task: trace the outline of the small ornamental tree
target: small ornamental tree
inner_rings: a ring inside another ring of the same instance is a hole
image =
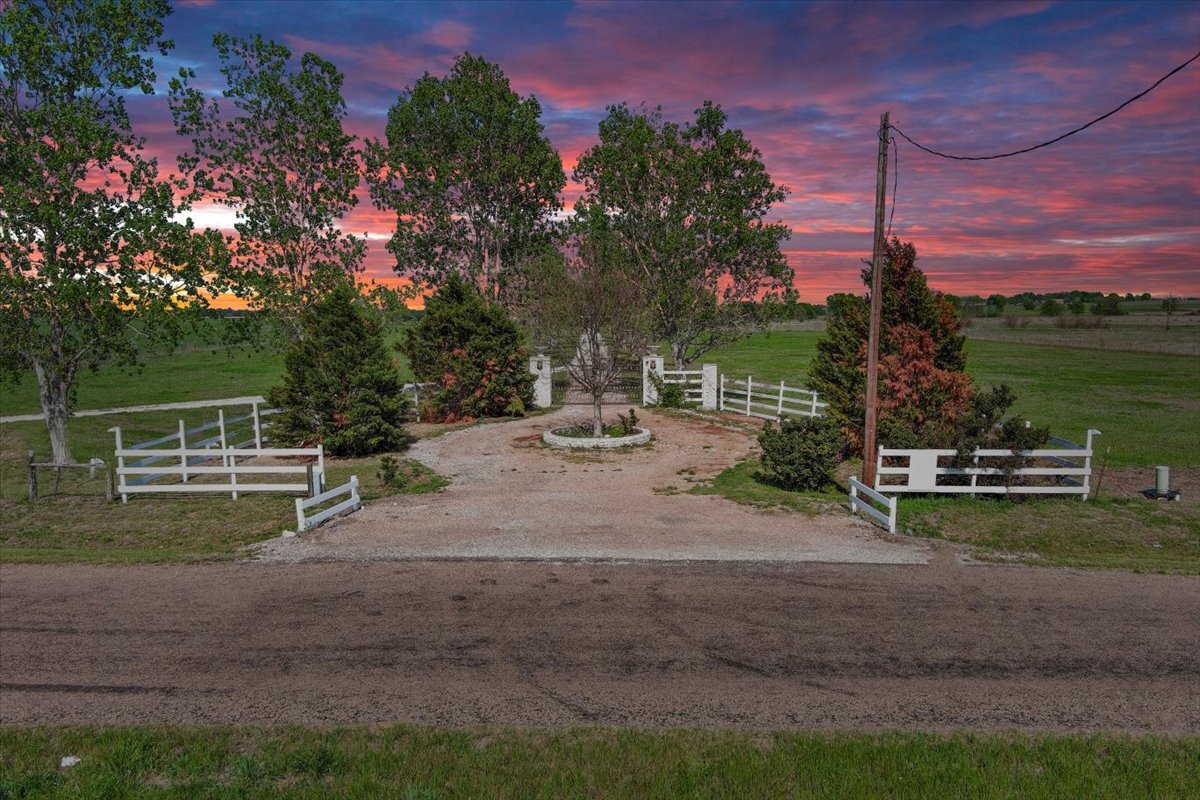
[[[538,344],[556,360],[565,364],[572,381],[591,397],[593,409],[592,430],[595,437],[603,436],[603,396],[618,383],[624,370],[642,354],[651,340],[650,329],[651,321],[642,292],[629,276],[623,252],[614,239],[602,236],[578,239],[572,243],[577,255],[564,259],[554,252],[528,269],[533,291],[528,308],[529,325]]]
[[[435,293],[427,299],[424,313],[420,321],[408,330],[400,349],[407,356],[417,381],[435,384],[434,395],[422,405],[422,417],[450,422],[484,416],[520,416],[532,403],[533,375],[529,372],[522,331],[498,304],[487,301],[476,288],[456,273],[450,273]]]
[[[323,444],[329,453],[340,456],[360,456],[402,449],[409,441],[402,426],[410,406],[402,391],[402,383],[386,351],[380,328],[353,284],[346,282],[332,288],[300,315],[301,337],[294,341],[285,358],[286,373],[282,385],[271,390],[266,398],[282,412],[273,417],[270,430],[272,439],[286,446]]]

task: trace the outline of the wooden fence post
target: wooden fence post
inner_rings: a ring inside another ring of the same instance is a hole
[[[29,502],[34,502],[37,498],[37,492],[36,469],[34,466],[34,451],[30,450],[27,454],[27,460],[26,464],[27,474],[27,493]]]
[[[317,479],[319,485],[318,492],[324,492],[326,488],[326,478],[324,456],[323,443],[318,446],[318,462],[319,472]]]
[[[812,394],[811,406],[811,410],[810,417],[818,417],[818,393],[814,391],[810,394]]]
[[[254,403],[252,406],[253,421],[255,442],[255,449],[262,449],[262,444],[261,421],[258,403]]]
[[[781,379],[779,389],[779,393],[777,407],[777,417],[781,422],[783,415],[783,407],[785,383]]]
[[[179,419],[179,431],[178,435],[181,454],[181,467],[183,468],[182,477],[182,482],[189,482],[189,476],[187,471],[188,461],[186,450],[187,446],[186,433],[186,428],[184,420]]]
[[[752,381],[752,376],[748,375],[747,381],[746,400],[746,406],[745,415],[750,417],[751,411]]]
[[[223,409],[218,410],[219,415],[218,422],[219,426],[220,444],[222,451],[225,451],[228,447]],[[237,482],[236,473],[229,472],[230,483],[234,488],[231,493],[232,499],[238,500],[238,493],[236,489]],[[236,459],[222,452],[222,465],[227,468],[231,466],[236,466]]]
[[[119,454],[123,450],[121,430],[120,427],[114,427],[109,430],[115,434],[115,449],[118,454],[117,457],[118,467],[117,472],[122,502],[127,504],[128,496],[124,490],[126,485],[124,469],[125,465],[124,456]]]
[[[725,377],[723,373],[721,373],[719,378],[718,391],[718,411],[725,412],[724,399],[724,389]]]

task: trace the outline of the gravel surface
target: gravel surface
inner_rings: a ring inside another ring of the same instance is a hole
[[[297,723],[319,725],[409,722],[456,726],[727,726],[752,728],[1050,730],[1200,735],[1200,579],[1122,573],[961,565],[943,553],[929,566],[750,563],[614,565],[498,562],[155,566],[0,566],[0,719],[4,724]]]
[[[718,497],[685,494],[695,480],[709,478],[749,456],[756,447],[755,431],[702,419],[682,419],[641,410],[642,426],[651,428],[655,438],[649,446],[610,452],[568,452],[543,445],[541,432],[582,418],[591,411],[569,406],[552,414],[509,422],[474,426],[416,442],[409,455],[453,480],[451,486],[436,494],[397,496],[368,504],[365,509],[301,537],[271,540],[255,548],[259,558],[270,561],[391,560],[438,558],[805,561],[876,563],[925,563],[931,553],[925,543],[887,536],[875,526],[835,506],[826,514],[811,515],[756,509]]]

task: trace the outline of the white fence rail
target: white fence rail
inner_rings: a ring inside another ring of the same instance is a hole
[[[408,397],[414,406],[414,407],[419,405],[422,394],[427,396],[435,390],[437,384],[431,383],[405,383],[401,388],[401,393]]]
[[[297,522],[297,532],[302,532],[318,526],[332,517],[347,511],[358,511],[361,507],[359,492],[359,483],[356,476],[351,476],[350,482],[308,498],[296,498],[295,503]],[[347,499],[309,516],[305,514],[307,509],[320,505],[342,495],[348,495]]]
[[[1086,444],[1020,451],[997,449],[977,449],[972,455],[973,467],[942,466],[941,462],[957,456],[957,451],[949,449],[918,449],[880,448],[877,457],[875,490],[900,493],[959,494],[1023,494],[1078,495],[1085,501],[1090,493],[1091,462],[1093,455],[1093,437],[1101,431],[1088,429]],[[1012,468],[999,460],[1010,460],[1020,458],[1022,466]],[[1063,446],[1072,444],[1061,440],[1054,440]]]
[[[808,389],[787,386],[782,380],[778,385],[754,381],[752,376],[747,376],[745,381],[731,379],[722,374],[720,378],[719,410],[778,421],[785,417],[811,417],[822,416],[822,410],[828,405],[820,400],[818,394]]]
[[[667,385],[678,385],[682,386],[685,401],[700,403],[703,399],[704,370],[664,370],[661,376],[662,384]]]
[[[850,510],[854,513],[864,513],[883,526],[893,535],[896,531],[896,521],[898,505],[898,500],[886,496],[858,481],[857,477],[853,476],[849,480],[850,489],[849,496]],[[887,509],[886,513],[875,507],[874,502]]]
[[[221,436],[223,447],[181,447],[161,448],[152,446],[176,439],[175,435],[127,448],[123,446],[121,428],[112,428],[116,441],[115,447],[117,488],[123,502],[128,502],[129,494],[161,494],[230,493],[233,499],[246,492],[277,492],[313,494],[320,492],[324,485],[324,459],[323,446],[308,448],[233,447],[226,445],[224,431]],[[315,463],[253,464],[239,463],[239,459],[258,459],[315,459]],[[239,481],[239,476],[304,476],[303,482],[280,480],[272,482]],[[212,476],[226,477],[226,482],[193,481],[197,478],[205,479]],[[161,478],[178,478],[177,482],[151,483]],[[176,465],[156,463],[165,460],[178,460]],[[220,465],[201,465],[206,461],[220,461]],[[141,459],[128,465],[126,459]],[[185,435],[178,440],[187,442]]]
[[[178,431],[162,437],[126,446],[125,450],[146,450],[169,443],[175,443],[173,449],[224,448],[262,448],[266,429],[270,424],[263,418],[278,413],[277,409],[260,409],[256,402],[249,414],[226,419],[223,409],[218,410],[218,420],[188,429],[183,421],[179,421]],[[163,470],[148,470],[132,473],[141,476],[130,481],[130,485],[143,485],[169,473]],[[141,468],[173,458],[170,456],[149,456],[129,465]],[[188,458],[186,464],[181,460],[181,466],[204,463],[211,460],[216,456],[205,455]],[[195,437],[210,431],[214,432],[198,441]],[[184,471],[183,475],[186,482],[191,471]]]

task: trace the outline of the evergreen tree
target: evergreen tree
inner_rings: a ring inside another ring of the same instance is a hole
[[[293,343],[285,359],[286,372],[283,384],[269,391],[268,401],[282,411],[271,419],[271,438],[285,445],[322,443],[331,455],[360,456],[402,449],[409,441],[402,425],[410,406],[401,391],[402,384],[385,348],[379,324],[365,308],[355,285],[345,281],[330,290],[300,315],[302,337]]]
[[[486,416],[522,415],[532,403],[533,375],[529,373],[522,332],[500,305],[486,300],[478,290],[457,273],[449,273],[437,291],[427,300],[424,314],[419,323],[409,330],[401,347],[418,381],[435,384],[437,390],[422,408],[422,416],[447,421]]]
[[[972,406],[975,391],[965,371],[963,320],[957,308],[945,295],[928,287],[925,276],[917,266],[915,246],[894,238],[887,244],[882,279],[882,315],[879,380],[880,402],[879,424],[880,440],[891,446],[949,445],[958,439],[959,426]],[[811,371],[811,385],[825,397],[831,416],[842,425],[852,446],[861,444],[866,382],[866,349],[869,321],[869,297],[842,294],[830,297],[826,336],[817,343],[817,355]],[[862,271],[865,284],[870,285],[870,269]]]

